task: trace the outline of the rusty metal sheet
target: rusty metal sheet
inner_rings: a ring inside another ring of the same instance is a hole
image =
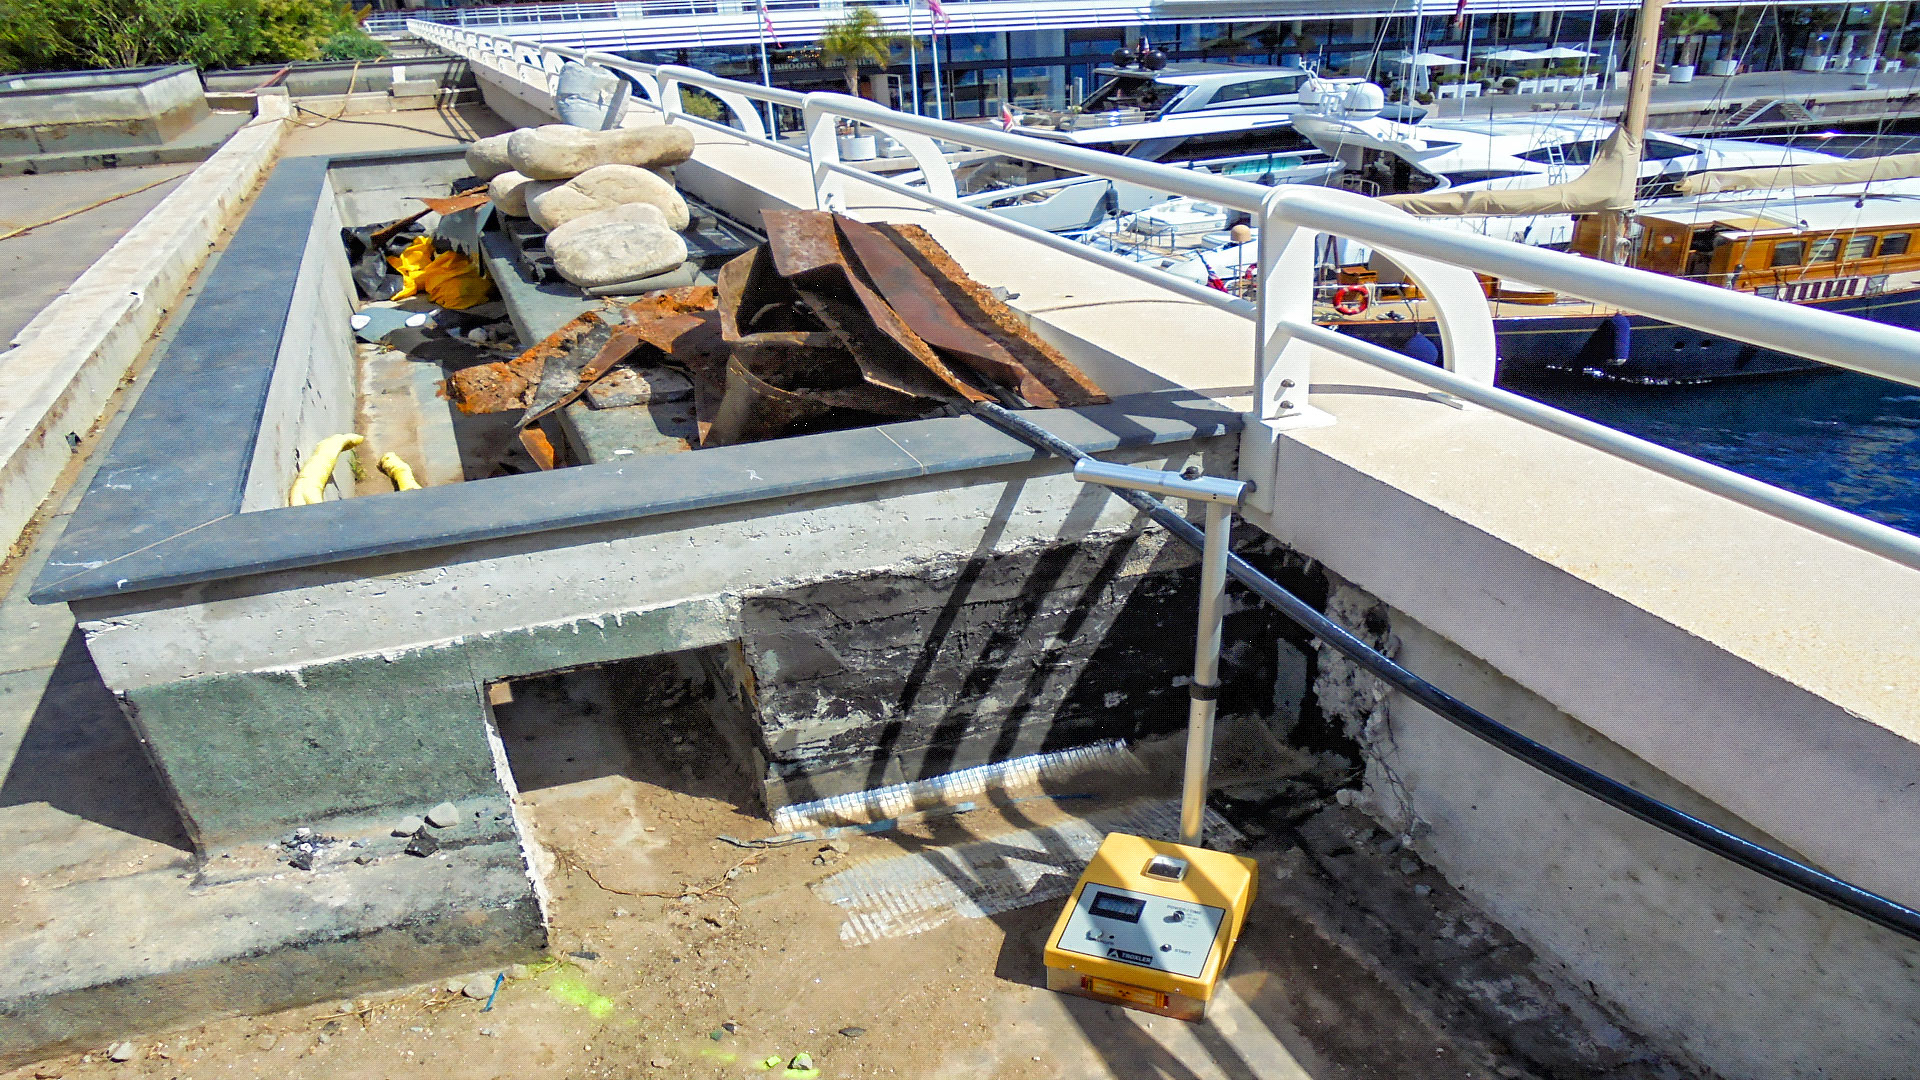
[[[557,456],[554,446],[543,429],[538,426],[523,428],[519,433],[519,438],[523,446],[541,470],[545,471],[555,469]]]
[[[887,237],[932,280],[949,303],[972,328],[992,338],[1052,393],[1060,408],[1105,403],[1111,398],[1089,377],[1050,344],[1034,333],[1027,320],[994,295],[990,289],[970,277],[926,230],[916,225],[881,224],[870,227]],[[1029,396],[1030,403],[1041,404]]]
[[[578,369],[579,363],[568,366],[564,358],[571,352],[580,351],[583,339],[598,337],[585,348],[596,350],[612,331],[596,313],[589,311],[577,316],[541,342],[510,361],[478,365],[453,372],[447,380],[447,395],[463,413],[480,414],[529,408],[550,360],[558,357],[557,366],[570,373]]]
[[[815,211],[768,211],[763,212],[774,269],[789,279],[815,315],[847,345],[868,381],[890,390],[936,401],[989,401],[991,396],[959,378],[874,290],[865,285],[846,260],[831,213]]]
[[[717,274],[718,308],[723,339],[731,341],[756,332],[804,332],[825,329],[807,310],[804,303],[791,284],[776,273],[768,249],[761,245],[726,263]]]
[[[614,336],[615,328],[597,317],[594,322],[569,343],[564,352],[547,354],[540,379],[529,400],[527,413],[515,426],[524,427],[533,419],[545,414],[580,390],[581,371],[597,357]]]
[[[714,310],[717,300],[717,291],[714,285],[694,285],[650,292],[624,306],[626,321],[635,324],[665,316]]]
[[[895,419],[923,416],[928,409],[925,401],[868,384],[832,334],[780,334],[753,335],[734,344],[734,354],[727,365],[724,394],[703,445],[725,445],[787,435],[799,427],[830,425],[836,413]]]
[[[516,425],[523,428],[576,400],[597,380],[611,369],[615,364],[633,354],[644,342],[641,327],[624,326],[612,330],[593,357],[574,373],[572,387],[563,389],[563,379],[555,377],[559,364],[549,361],[534,402]],[[548,398],[550,388],[558,390],[557,396]]]
[[[445,197],[415,197],[432,211],[445,216],[482,205],[488,201],[489,197],[486,188],[482,187],[468,192]]]
[[[884,299],[922,340],[1003,386],[1016,389],[1030,404],[1045,408],[1058,407],[1054,394],[994,339],[974,328],[948,301],[935,282],[879,229],[839,216],[835,221],[862,269]]]
[[[716,323],[718,318],[711,313],[683,313],[666,315],[633,325],[629,327],[641,340],[668,355],[672,355],[674,348],[686,336]]]

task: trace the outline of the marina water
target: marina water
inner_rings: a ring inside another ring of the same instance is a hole
[[[1833,372],[1690,386],[1634,387],[1559,380],[1512,385],[1508,388],[1592,420],[1911,533],[1920,534],[1920,389],[1850,372]]]

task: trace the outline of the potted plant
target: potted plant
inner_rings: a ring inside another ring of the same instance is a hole
[[[1668,14],[1663,32],[1664,36],[1677,42],[1673,63],[1668,66],[1669,81],[1673,83],[1690,83],[1695,75],[1698,55],[1703,44],[1702,35],[1720,30],[1720,21],[1709,11],[1697,7],[1673,10]]]
[[[1518,88],[1520,84],[1520,80],[1514,76],[1504,76],[1499,81],[1499,85],[1502,92],[1506,94],[1513,94],[1518,92]]]
[[[1537,93],[1542,91],[1542,81],[1545,71],[1536,67],[1523,69],[1517,72],[1519,79],[1517,93]]]

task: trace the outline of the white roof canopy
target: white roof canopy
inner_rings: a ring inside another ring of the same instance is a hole
[[[1388,62],[1403,65],[1426,67],[1465,65],[1465,60],[1430,52],[1423,52],[1412,56],[1404,51],[1384,57]]]

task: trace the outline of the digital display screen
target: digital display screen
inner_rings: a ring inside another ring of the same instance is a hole
[[[1145,907],[1145,901],[1104,892],[1097,892],[1088,910],[1090,914],[1128,923],[1137,923]]]

